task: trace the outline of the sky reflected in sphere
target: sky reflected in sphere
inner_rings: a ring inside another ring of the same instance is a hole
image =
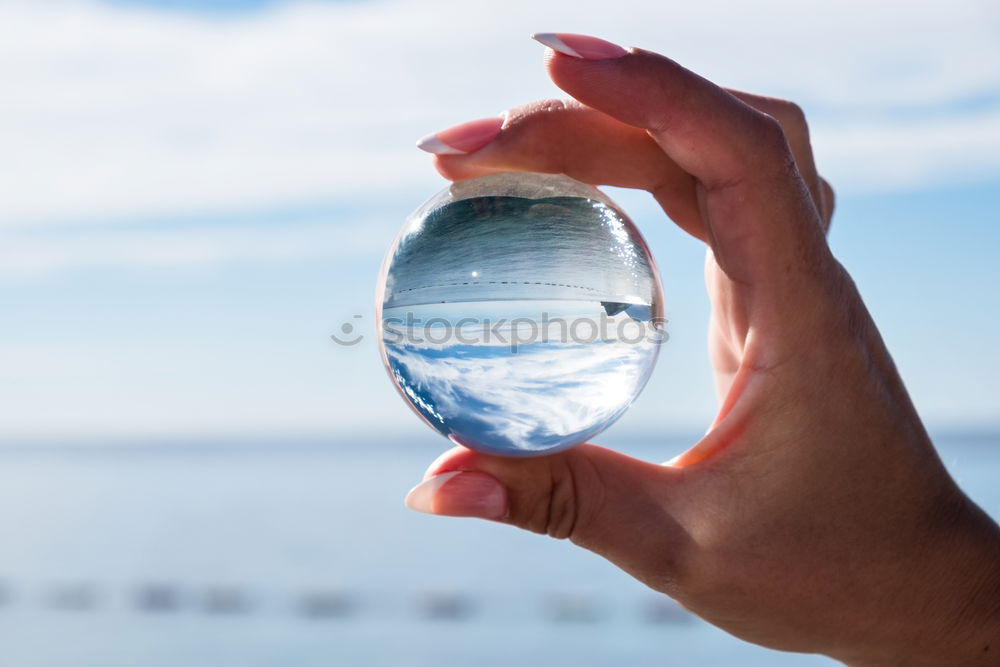
[[[492,175],[454,184],[428,201],[408,219],[384,263],[379,292],[379,341],[383,359],[400,393],[425,422],[456,443],[491,454],[520,456],[550,453],[587,441],[619,418],[638,395],[651,374],[661,345],[665,340],[661,285],[645,243],[630,220],[599,190],[564,176],[520,173]]]

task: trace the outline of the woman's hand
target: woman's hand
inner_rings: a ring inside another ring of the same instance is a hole
[[[744,639],[778,649],[824,653],[854,665],[1000,665],[1000,530],[956,486],[942,466],[853,282],[831,253],[824,236],[833,208],[833,192],[816,172],[803,113],[790,102],[724,90],[659,55],[580,36],[544,35],[550,77],[575,100],[538,102],[510,110],[502,120],[476,121],[424,140],[442,174],[455,181],[497,171],[561,172],[585,182],[648,189],[677,224],[707,244],[706,279],[713,307],[709,346],[722,408],[706,436],[669,464],[651,464],[591,445],[536,459],[504,459],[456,447],[439,458],[407,499],[412,508],[439,514],[488,518],[574,542],[600,554],[713,623]]]

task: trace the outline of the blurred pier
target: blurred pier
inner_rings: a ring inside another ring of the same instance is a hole
[[[0,580],[0,614],[11,614],[27,607],[57,613],[99,613],[124,610],[143,615],[196,614],[227,617],[282,613],[306,620],[343,621],[368,614],[372,616],[389,611],[384,605],[365,605],[366,599],[380,597],[377,593],[366,594],[362,591],[320,587],[302,590],[268,591],[228,584],[193,586],[175,582],[151,581],[119,586],[90,581],[65,581],[19,586],[9,578]],[[653,594],[630,601],[614,601],[603,599],[593,591],[539,591],[514,602],[523,608],[519,615],[536,617],[539,622],[597,624],[618,619],[633,623],[666,624],[690,623],[696,618],[671,599]],[[463,622],[501,605],[510,608],[510,599],[502,603],[487,593],[455,590],[425,590],[401,594],[394,600],[395,611],[418,620],[433,622]]]

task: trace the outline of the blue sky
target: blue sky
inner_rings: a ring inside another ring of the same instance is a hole
[[[992,3],[958,2],[942,10],[929,3],[807,3],[773,0],[756,4],[707,2],[694,7],[625,2],[613,9],[570,2],[514,3],[500,16],[456,2],[281,2],[201,3],[44,1],[0,3],[0,73],[7,84],[0,168],[6,184],[0,200],[0,441],[26,437],[115,437],[218,434],[383,433],[403,437],[426,430],[399,400],[383,371],[370,335],[375,283],[381,257],[406,214],[444,184],[412,142],[432,130],[536,98],[561,95],[545,78],[530,32],[550,29],[588,32],[664,52],[725,85],[796,98],[811,116],[818,162],[840,193],[830,242],[859,284],[921,411],[934,428],[1000,426],[997,298],[1000,194],[1000,70],[1000,13]],[[662,218],[646,194],[610,191],[646,234],[663,275],[672,338],[643,397],[615,428],[619,431],[701,430],[715,408],[704,348],[706,305],[701,279],[702,249]],[[355,348],[337,348],[327,336],[357,313],[367,338]]]

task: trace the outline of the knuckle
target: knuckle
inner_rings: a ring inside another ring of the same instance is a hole
[[[781,99],[776,101],[771,115],[775,117],[790,140],[805,142],[809,142],[809,130],[806,115],[802,107],[793,101]]]
[[[546,518],[546,532],[549,536],[559,539],[565,539],[572,535],[577,521],[579,508],[576,479],[571,466],[563,463],[553,475]]]
[[[506,141],[510,152],[531,160],[533,171],[552,173],[568,173],[573,169],[572,156],[574,152],[574,134],[566,129],[573,126],[567,120],[569,116],[579,113],[584,108],[578,101],[564,99],[544,99],[507,110],[504,126]]]
[[[661,109],[653,113],[649,114],[645,120],[644,125],[648,131],[654,135],[670,133],[676,123],[676,118],[665,109]]]
[[[786,100],[781,100],[780,108],[782,117],[780,120],[784,120],[790,125],[805,129],[807,126],[807,121],[805,113],[801,106],[792,101]]]
[[[787,143],[787,141],[784,129],[779,120],[772,115],[761,112],[757,114],[757,132],[763,143],[770,147],[780,147]]]
[[[803,147],[808,146],[810,141],[809,128],[805,113],[801,106],[792,101],[778,98],[760,98],[757,102],[749,104],[757,113],[761,125],[770,124],[769,133],[779,130],[784,137],[791,145]]]
[[[774,175],[782,178],[797,173],[795,158],[787,137],[779,121],[766,113],[758,113],[756,127],[756,149],[759,157],[764,157]],[[755,163],[758,158],[754,157]]]
[[[603,489],[593,464],[584,457],[577,457],[571,452],[564,456],[555,455],[550,463],[547,488],[540,502],[536,503],[527,527],[531,530],[558,539],[573,539],[585,532],[591,518],[602,502]],[[581,489],[586,489],[587,493],[581,493]]]
[[[510,127],[519,124],[578,109],[581,105],[574,100],[558,99],[553,98],[535,101],[509,109],[506,113],[506,126]]]

